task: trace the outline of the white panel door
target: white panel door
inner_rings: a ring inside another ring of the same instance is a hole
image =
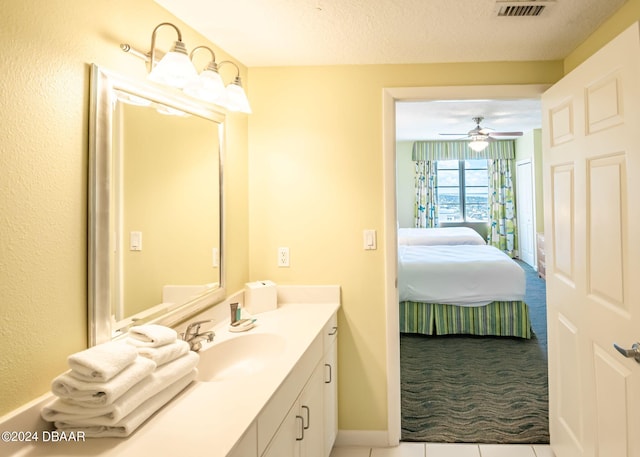
[[[533,178],[532,164],[531,160],[527,160],[516,163],[516,178],[518,229],[519,256],[521,260],[534,267],[535,263],[534,201]]]
[[[614,342],[629,350],[640,338],[640,30],[637,22],[550,89],[543,95],[543,123],[545,222],[549,340],[549,388],[551,445],[557,457],[640,457],[640,365],[633,357],[628,358],[614,348]]]

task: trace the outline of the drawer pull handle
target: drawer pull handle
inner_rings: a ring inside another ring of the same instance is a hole
[[[328,369],[329,379],[327,380],[325,380],[325,384],[329,384],[332,383],[332,366],[329,364],[325,364],[325,368],[326,366]]]
[[[299,419],[300,421],[301,426],[300,429],[301,435],[300,437],[296,437],[296,441],[302,441],[304,438],[304,420],[302,416],[298,415],[296,415],[296,419]]]
[[[328,334],[329,336],[333,336],[333,335],[337,334],[338,328],[337,326],[334,326]]]
[[[306,412],[307,419],[306,422],[306,427],[304,424],[304,419],[303,422],[303,429],[305,430],[309,429],[310,423],[310,409],[308,406],[304,405],[302,405],[302,410],[303,408]],[[303,432],[303,436],[304,438],[304,434]]]

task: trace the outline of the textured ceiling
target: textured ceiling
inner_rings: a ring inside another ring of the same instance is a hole
[[[277,66],[505,61],[557,60],[566,57],[604,21],[623,4],[625,0],[556,0],[537,17],[497,17],[498,0],[159,0],[154,0],[248,67]],[[451,136],[443,137],[438,133],[465,133],[474,127],[473,117],[484,116],[482,126],[504,131],[528,131],[541,126],[540,100],[516,101],[497,101],[481,100],[458,102],[416,102],[399,104],[397,108],[397,139],[403,140],[456,138]]]
[[[246,66],[330,65],[335,64],[387,64],[444,62],[539,60],[563,59],[600,24],[623,4],[625,0],[557,0],[538,17],[497,17],[495,0],[170,0],[155,0],[161,5],[225,50]]]

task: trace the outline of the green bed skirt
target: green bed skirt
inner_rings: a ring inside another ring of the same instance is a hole
[[[529,339],[532,335],[528,305],[523,301],[496,301],[484,306],[472,307],[404,301],[400,303],[400,333],[417,333],[429,335],[463,334],[519,337]]]

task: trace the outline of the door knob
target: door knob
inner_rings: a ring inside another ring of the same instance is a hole
[[[637,342],[632,345],[631,349],[625,349],[621,347],[614,343],[614,348],[623,355],[628,358],[635,358],[636,362],[640,363],[640,343]]]

